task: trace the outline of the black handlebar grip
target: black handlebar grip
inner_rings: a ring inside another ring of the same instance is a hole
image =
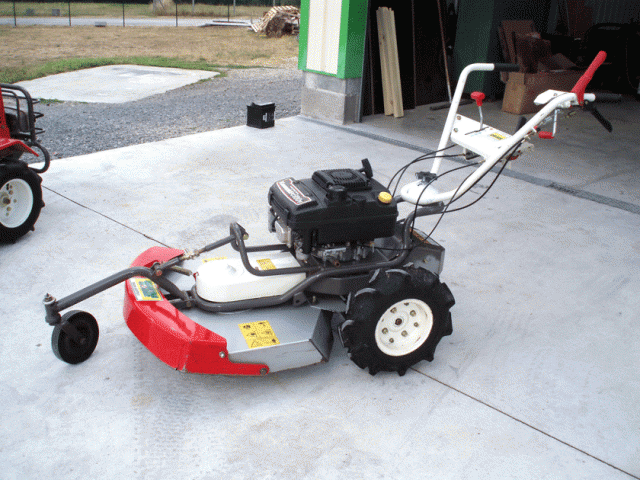
[[[517,72],[520,70],[520,66],[518,64],[504,63],[495,63],[494,66],[494,71],[503,72]]]
[[[611,93],[595,93],[595,101],[598,102],[613,103],[617,103],[621,101],[623,95]]]

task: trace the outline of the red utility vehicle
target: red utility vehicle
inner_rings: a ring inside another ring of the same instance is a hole
[[[0,242],[13,242],[33,229],[43,206],[41,184],[42,180],[39,174],[43,173],[49,168],[50,156],[47,150],[38,142],[37,135],[43,133],[43,129],[35,128],[36,119],[43,117],[41,113],[35,112],[33,107],[36,103],[24,88],[10,84],[0,84],[1,89],[0,102]],[[42,168],[36,168],[21,159],[23,155],[42,156],[37,162],[44,161]],[[41,151],[39,155],[34,149]]]

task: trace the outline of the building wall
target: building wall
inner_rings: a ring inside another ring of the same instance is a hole
[[[350,123],[358,120],[359,110],[360,83],[362,74],[367,17],[368,0],[302,0],[301,7],[300,40],[298,68],[304,71],[304,83],[302,95],[302,114],[336,123]]]

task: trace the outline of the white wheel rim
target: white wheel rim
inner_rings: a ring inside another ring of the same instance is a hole
[[[0,191],[0,223],[7,228],[16,228],[23,224],[28,218],[31,213],[33,205],[33,195],[30,187],[28,183],[21,179],[11,179],[4,184]]]
[[[396,303],[386,310],[377,323],[375,334],[375,340],[378,347],[383,353],[392,356],[402,356],[413,352],[421,346],[427,339],[433,327],[433,313],[429,306],[423,301],[416,299],[406,299]]]

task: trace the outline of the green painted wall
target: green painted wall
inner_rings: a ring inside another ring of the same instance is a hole
[[[343,0],[342,4],[337,74],[316,71],[306,68],[307,60],[309,25],[309,6],[311,1],[323,1],[321,0],[301,0],[301,7],[298,68],[302,70],[333,76],[340,78],[358,78],[362,76],[368,5],[369,0]]]
[[[338,78],[360,78],[362,74],[367,18],[369,0],[343,0],[342,11],[342,18],[338,67]]]
[[[458,7],[458,18],[453,58],[456,80],[464,67],[472,63],[495,63],[504,61],[498,36],[498,28],[502,20],[533,20],[539,32],[545,33],[548,20],[550,0],[459,0]],[[469,76],[465,89],[466,93],[476,90],[483,91],[486,95],[496,97],[501,95],[504,89],[504,84],[500,81],[498,73],[492,72],[476,73]]]
[[[306,70],[307,52],[308,33],[309,15],[309,4],[310,0],[301,0],[300,13],[299,42],[299,48],[298,69],[302,70]]]

